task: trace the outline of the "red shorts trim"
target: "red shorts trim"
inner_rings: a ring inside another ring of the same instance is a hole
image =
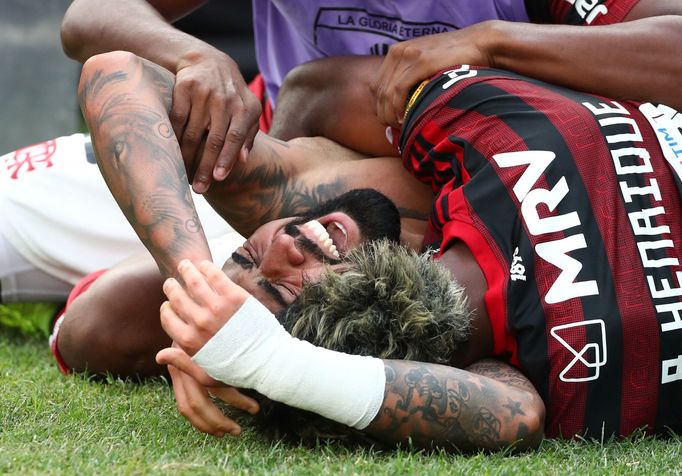
[[[48,340],[50,349],[57,363],[59,370],[65,375],[71,374],[71,369],[64,361],[58,349],[58,337],[60,328],[65,318],[65,313],[75,298],[84,293],[98,278],[104,274],[107,270],[100,270],[89,274],[82,278],[73,288],[69,295],[66,303],[62,310],[58,312],[54,325],[53,330]]]
[[[259,121],[259,129],[263,132],[268,133],[272,123],[273,108],[271,102],[268,98],[264,79],[261,74],[257,74],[252,81],[248,84],[248,88],[254,93],[261,103],[262,111]]]

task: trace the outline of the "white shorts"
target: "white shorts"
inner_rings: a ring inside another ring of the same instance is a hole
[[[70,283],[54,277],[39,269],[27,260],[0,234],[0,303],[23,302],[65,302],[72,287]]]
[[[107,268],[133,255],[147,252],[116,203],[100,173],[95,160],[89,135],[75,134],[26,147],[0,157],[0,229],[3,237],[2,254],[10,261],[0,261],[2,295],[8,300],[15,296],[36,297],[43,292],[60,294],[62,288],[56,284],[64,282],[74,286],[85,274]],[[192,195],[208,239],[231,233],[238,236],[201,196]],[[56,281],[44,286],[45,275],[54,277]],[[31,296],[32,279],[36,280],[35,289],[41,291]],[[36,275],[36,269],[44,272]]]

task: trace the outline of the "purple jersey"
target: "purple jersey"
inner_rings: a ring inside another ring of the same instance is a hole
[[[523,0],[451,0],[446,2],[438,0],[398,0],[390,1],[342,0],[329,1],[253,0],[254,23],[257,59],[259,68],[266,80],[268,94],[274,100],[285,75],[296,65],[321,57],[344,55],[384,55],[392,43],[428,35],[451,31],[490,19],[500,19],[512,21],[529,21]]]
[[[268,94],[274,104],[283,78],[295,66],[311,60],[329,56],[348,55],[384,55],[393,43],[428,35],[452,31],[485,21],[494,19],[519,22],[556,23],[593,25],[620,22],[638,0],[448,0],[404,0],[382,1],[354,0],[253,0],[254,25],[257,61],[261,73],[265,79]]]

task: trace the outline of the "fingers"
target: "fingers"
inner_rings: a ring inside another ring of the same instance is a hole
[[[241,150],[239,159],[244,162],[246,161],[250,152],[253,148],[253,145],[255,141],[255,138],[258,133],[259,129],[259,124],[257,120],[253,125],[249,131],[247,135],[247,139],[244,145]]]
[[[173,366],[169,366],[168,369],[171,376],[178,410],[192,425],[200,431],[219,437],[229,434],[236,436],[242,432],[239,425],[225,415],[210,399],[207,390],[191,377]]]
[[[426,58],[428,50],[416,40],[391,45],[386,57],[383,62],[373,88],[375,92],[377,104],[377,115],[381,123],[399,128],[403,121],[408,92],[416,83],[431,76],[439,69],[437,65],[430,64]]]
[[[170,114],[170,120],[174,131],[177,138],[183,138],[185,127],[189,118],[191,100],[190,102],[191,94],[184,84],[178,81],[173,92],[173,102]]]
[[[390,92],[390,85],[396,69],[401,62],[402,52],[402,45],[396,44],[391,46],[388,53],[384,59],[377,75],[377,78],[371,88],[376,97],[377,116],[380,122],[387,125],[395,126],[390,106],[392,100]]]
[[[215,302],[217,296],[210,280],[189,260],[182,260],[178,266],[178,271],[185,285],[184,291],[191,297],[196,304],[203,307],[208,307]],[[168,283],[169,292],[175,292],[175,284],[180,284],[170,278],[164,285],[165,292],[165,284]],[[221,269],[209,262],[212,266],[212,269],[216,270],[225,280],[229,281]],[[179,297],[183,296],[178,292]]]
[[[402,125],[404,119],[405,109],[408,99],[408,94],[411,88],[417,84],[422,78],[423,74],[414,63],[406,64],[404,69],[398,74],[392,85],[393,93],[390,100],[391,103],[387,114],[394,118],[396,125]]]
[[[156,362],[160,365],[171,365],[182,372],[190,376],[201,385],[209,387],[220,387],[226,385],[208,376],[199,366],[192,362],[191,357],[181,349],[176,347],[170,347],[160,350],[156,355]]]
[[[163,290],[169,300],[163,303],[160,309],[160,317],[161,325],[165,332],[186,351],[189,355],[193,355],[212,337],[219,327],[214,328],[211,322],[212,317],[206,309],[197,303],[175,279],[170,278],[164,282]]]
[[[187,336],[191,335],[191,327],[179,317],[167,300],[161,305],[160,312],[160,318],[161,326],[169,337],[181,344],[183,348],[190,350],[194,349],[198,350],[197,343],[189,342]]]
[[[218,267],[213,263],[209,261],[202,261],[199,265],[198,269],[216,294],[223,296],[231,295],[236,297],[240,295],[244,295],[244,300],[248,297],[248,293],[235,283]]]
[[[234,283],[214,264],[208,261],[200,263],[201,271],[188,260],[184,260],[178,265],[178,270],[184,283],[184,287],[172,277],[164,282],[163,289],[169,301],[163,304],[160,311],[161,325],[171,338],[189,355],[193,355],[209,341],[238,310],[249,296],[248,292]]]
[[[225,107],[226,98],[221,97],[219,98],[213,98],[209,106],[210,115],[209,122],[209,130],[208,130],[204,149],[198,165],[193,183],[193,189],[198,193],[204,193],[208,188],[214,176],[214,169],[219,161],[226,143],[226,137],[231,119],[229,115],[230,109]],[[221,178],[224,179],[227,174]]]
[[[194,163],[194,159],[198,158],[204,136],[209,124],[209,119],[207,115],[206,98],[201,95],[195,93],[192,98],[190,114],[183,134],[181,137],[180,144],[182,155],[186,162]],[[211,175],[206,173],[205,167],[202,169],[200,161],[198,165],[195,169],[192,184],[193,190],[197,193],[203,193],[208,190],[210,185]],[[204,148],[204,154],[211,148],[206,144]]]
[[[232,407],[245,411],[251,414],[256,414],[260,409],[257,401],[243,394],[235,388],[228,386],[218,387],[209,389],[210,394],[218,398]]]
[[[240,155],[242,148],[251,149],[258,127],[258,121],[261,111],[260,103],[253,93],[249,90],[239,72],[237,65],[224,53],[210,50],[190,60],[187,64],[177,71],[171,115],[171,123],[180,143],[181,150],[188,174],[192,179],[192,189],[199,194],[208,191],[213,179],[221,180],[225,178]]]
[[[258,119],[261,113],[261,108],[260,104],[251,91],[243,85],[239,97],[241,101],[232,108],[233,112],[229,122],[229,127],[224,137],[222,151],[221,149],[213,170],[213,178],[219,181],[225,179],[237,160],[239,159],[243,149],[251,150],[255,136],[258,130]]]
[[[259,410],[258,402],[252,398],[243,394],[236,389],[214,379],[209,376],[199,367],[192,361],[188,354],[176,347],[172,347],[163,349],[157,353],[156,360],[160,365],[170,365],[193,378],[198,383],[209,388],[207,392],[233,407],[252,414],[256,414]]]

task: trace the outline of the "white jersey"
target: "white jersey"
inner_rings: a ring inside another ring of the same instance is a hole
[[[146,250],[116,203],[101,175],[94,158],[89,136],[82,134],[75,134],[26,147],[0,157],[0,232],[12,246],[36,267],[73,285],[88,273],[109,267],[132,255]],[[203,197],[194,194],[193,198],[216,262],[222,264],[231,251],[245,241],[210,206]],[[210,239],[223,236],[216,243]]]

